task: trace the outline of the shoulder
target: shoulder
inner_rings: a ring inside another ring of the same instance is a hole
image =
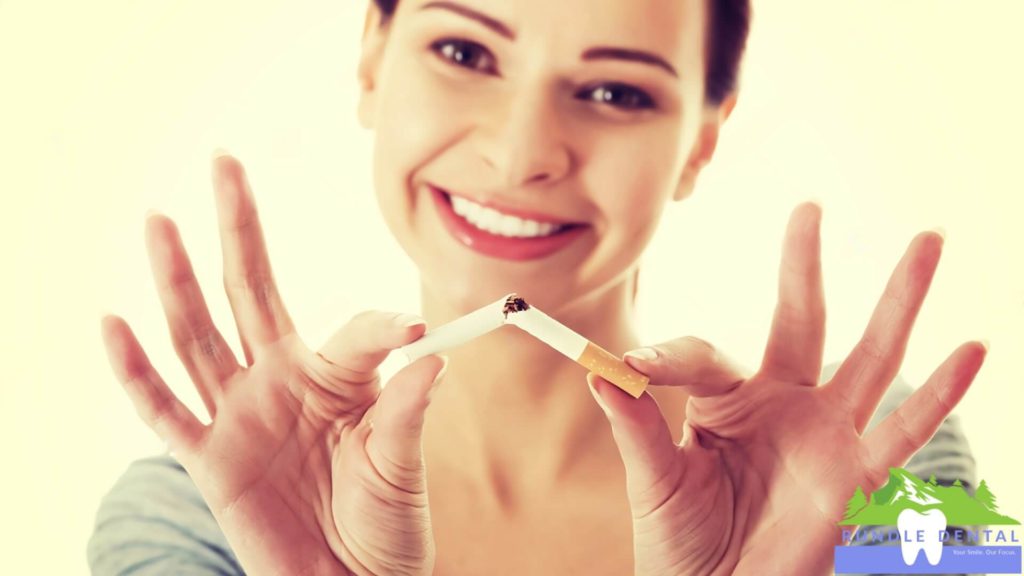
[[[131,464],[101,501],[87,549],[88,561],[93,574],[107,575],[164,573],[173,572],[196,574],[244,574],[212,514],[188,474],[172,455],[167,454],[140,459]]]
[[[956,412],[947,417],[930,441],[913,456],[903,468],[926,481],[933,473],[940,483],[950,484],[959,479],[971,493],[976,483],[976,464]],[[870,430],[904,402],[917,388],[920,384],[912,385],[902,375],[897,374],[867,426],[866,431]],[[822,371],[821,382],[827,381],[834,375],[840,364],[835,362],[825,366]]]

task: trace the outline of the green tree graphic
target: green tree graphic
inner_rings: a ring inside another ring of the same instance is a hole
[[[868,504],[866,496],[860,486],[858,486],[853,495],[848,502],[844,519],[852,518],[855,514],[864,508]]]
[[[996,498],[987,485],[986,481],[982,480],[977,489],[975,495],[975,499],[988,509],[994,512],[998,511],[997,510]]]
[[[1021,525],[1019,521],[999,513],[996,509],[996,497],[986,482],[980,483],[973,497],[968,493],[961,480],[956,480],[951,487],[930,482],[926,482],[904,469],[890,468],[889,482],[867,496],[859,486],[848,502],[843,519],[838,525],[873,525],[896,526],[900,512],[908,508],[922,514],[933,509],[941,510],[952,525]]]

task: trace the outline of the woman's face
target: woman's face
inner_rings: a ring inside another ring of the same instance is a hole
[[[667,199],[685,197],[694,176],[713,151],[718,126],[717,111],[703,110],[705,14],[704,0],[459,0],[453,1],[401,0],[390,24],[381,30],[376,7],[372,7],[359,70],[363,88],[359,114],[364,125],[375,130],[374,178],[380,207],[390,229],[420,270],[429,292],[457,309],[469,310],[513,291],[552,312],[627,278],[653,233]]]

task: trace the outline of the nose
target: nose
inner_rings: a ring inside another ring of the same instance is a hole
[[[571,156],[555,102],[540,89],[528,91],[519,91],[498,102],[490,110],[492,120],[481,127],[482,134],[480,153],[485,164],[495,171],[496,178],[506,189],[557,182],[571,169]]]

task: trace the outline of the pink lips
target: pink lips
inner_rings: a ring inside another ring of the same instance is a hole
[[[429,186],[430,193],[438,212],[445,227],[456,241],[481,254],[505,260],[522,261],[542,258],[552,254],[569,245],[587,229],[585,225],[573,224],[562,230],[548,236],[529,238],[508,237],[490,233],[475,227],[454,212],[448,194],[433,186]],[[552,222],[550,218],[534,215],[526,212],[501,209],[505,213],[542,222]]]

